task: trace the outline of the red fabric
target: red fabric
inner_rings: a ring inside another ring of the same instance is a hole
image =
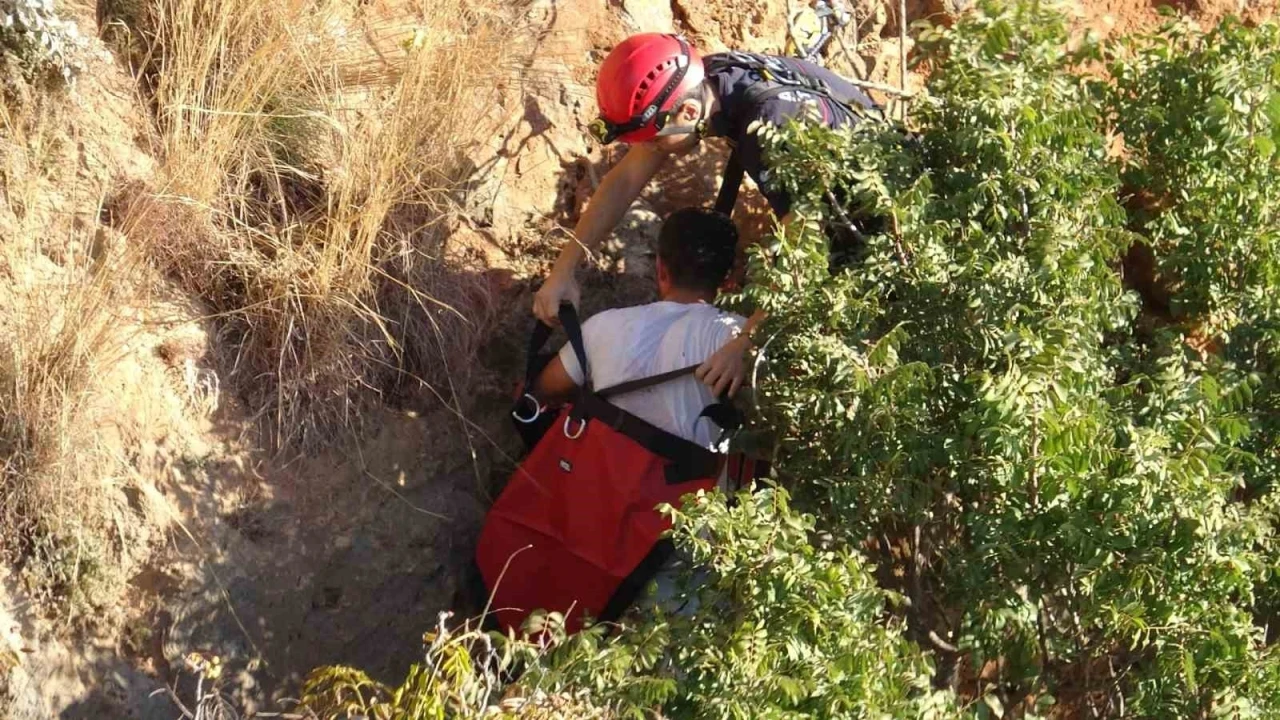
[[[580,630],[584,614],[598,617],[620,584],[647,555],[670,524],[655,508],[663,502],[676,506],[682,495],[716,486],[715,477],[668,485],[663,474],[667,461],[601,422],[588,420],[581,437],[568,439],[564,427],[567,409],[514,473],[488,514],[477,548],[477,561],[486,584],[493,594],[492,606],[502,627],[518,630],[530,611],[538,608],[565,613],[569,632]],[[579,426],[570,420],[570,434]]]

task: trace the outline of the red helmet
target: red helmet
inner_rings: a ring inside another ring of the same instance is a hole
[[[647,33],[632,36],[613,49],[603,63],[597,81],[597,99],[601,116],[591,124],[591,133],[604,145],[619,140],[630,143],[643,142],[658,136],[670,117],[670,112],[677,101],[702,83],[705,75],[701,58],[682,37],[669,34]]]

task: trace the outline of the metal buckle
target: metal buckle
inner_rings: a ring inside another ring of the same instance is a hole
[[[587,424],[587,419],[583,418],[579,420],[579,425],[576,433],[570,434],[569,425],[573,418],[570,416],[566,416],[563,427],[563,431],[566,438],[573,440],[578,439],[583,433]]]
[[[534,422],[541,415],[543,408],[536,398],[529,393],[525,393],[520,399],[521,402],[527,399],[531,402],[534,409],[532,415],[527,418],[521,417],[518,411],[519,407],[511,412],[512,417],[517,421],[524,424],[528,424]]]

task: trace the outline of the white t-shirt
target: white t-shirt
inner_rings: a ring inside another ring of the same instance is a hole
[[[585,349],[594,389],[602,389],[619,383],[672,371],[703,362],[737,334],[744,325],[744,319],[705,303],[681,303],[661,301],[644,305],[604,311],[585,320],[582,330]],[[715,401],[709,389],[691,374],[659,385],[610,398],[611,403],[664,430],[709,448],[713,447],[720,430],[710,419],[697,420],[704,408]],[[566,343],[559,355],[568,375],[580,386],[583,382],[583,374],[571,345]]]

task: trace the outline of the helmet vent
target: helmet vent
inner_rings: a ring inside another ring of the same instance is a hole
[[[676,60],[668,60],[652,70],[637,87],[633,97],[633,105],[639,105],[642,101],[644,95],[656,80],[659,74],[670,66],[676,64]]]

